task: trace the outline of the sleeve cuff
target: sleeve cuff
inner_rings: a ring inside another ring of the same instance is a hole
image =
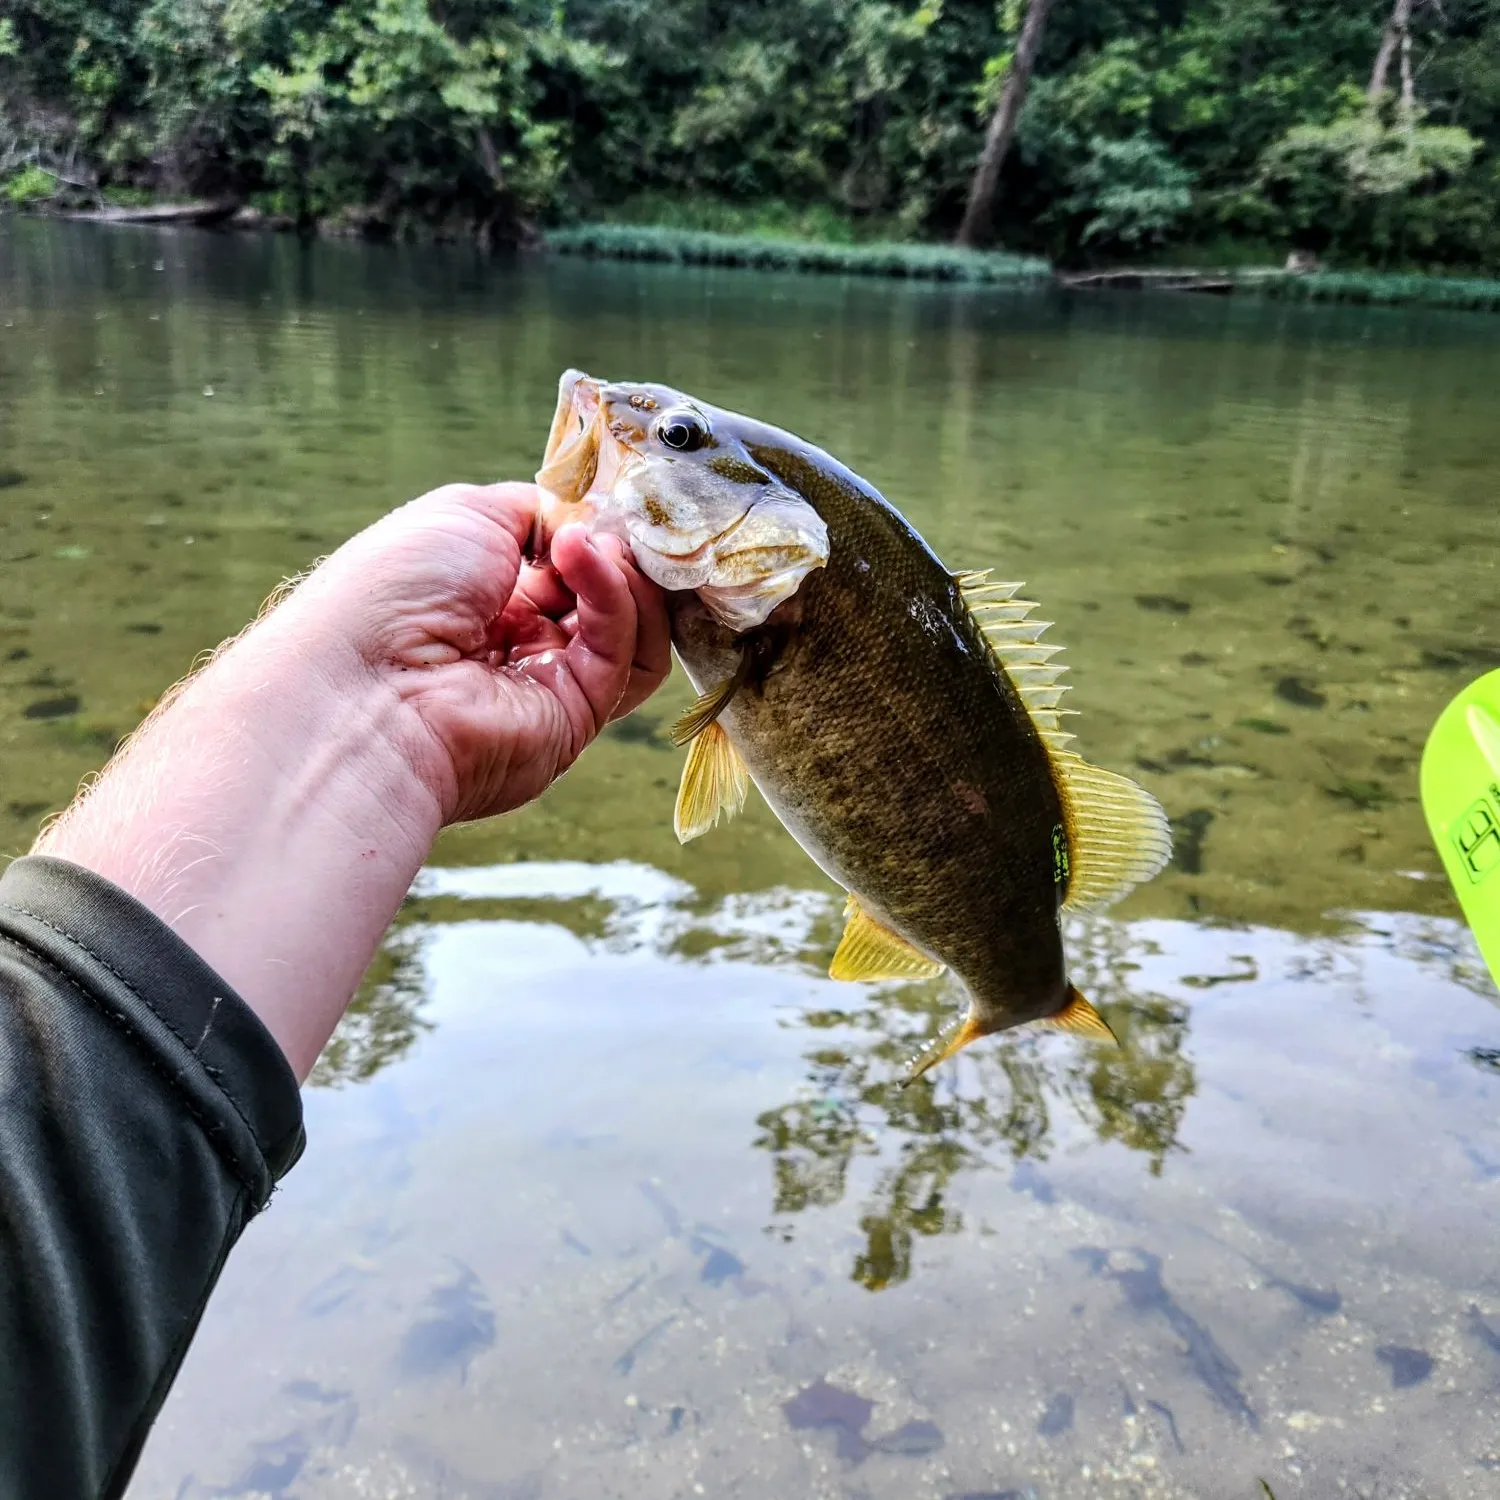
[[[67,974],[84,990],[92,1002],[144,1052],[146,1061],[178,1094],[229,1168],[249,1189],[257,1208],[264,1206],[276,1181],[296,1162],[305,1144],[300,1093],[284,1053],[255,1014],[194,951],[152,912],[114,884],[76,864],[46,856],[29,856],[14,861],[0,876],[0,930]]]

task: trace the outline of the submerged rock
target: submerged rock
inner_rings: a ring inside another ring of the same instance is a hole
[[[1274,690],[1276,696],[1295,706],[1306,708],[1323,708],[1327,702],[1326,695],[1300,678],[1288,675],[1281,678],[1276,684]]]
[[[1375,1349],[1375,1356],[1390,1369],[1393,1388],[1407,1388],[1421,1383],[1429,1377],[1434,1367],[1434,1358],[1422,1350],[1403,1346],[1385,1345]]]
[[[1050,1398],[1036,1426],[1036,1433],[1041,1436],[1051,1438],[1071,1429],[1074,1421],[1075,1403],[1072,1395],[1060,1391]]]
[[[47,720],[69,716],[77,713],[81,707],[81,700],[74,694],[64,694],[54,697],[35,700],[23,710],[23,717],[29,720]]]

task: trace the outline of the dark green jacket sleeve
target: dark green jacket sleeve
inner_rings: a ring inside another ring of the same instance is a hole
[[[302,1149],[303,1133],[297,1084],[278,1046],[247,1006],[165,924],[112,884],[64,861],[27,857],[0,876],[0,1495],[7,1500],[97,1500],[120,1495],[188,1346],[227,1253]]]

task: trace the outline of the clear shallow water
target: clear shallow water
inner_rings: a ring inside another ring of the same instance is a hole
[[[901,1063],[952,1004],[936,987],[847,988],[821,979],[838,927],[827,886],[762,808],[682,851],[669,834],[678,760],[661,731],[686,695],[678,681],[534,809],[445,839],[307,1096],[312,1149],[237,1253],[141,1468],[137,1497],[763,1495],[1253,1496],[1259,1474],[1287,1495],[1487,1496],[1500,1487],[1499,1077],[1468,1054],[1500,1043],[1500,1015],[1422,832],[1414,779],[1422,737],[1450,693],[1500,657],[1493,320],[1143,299],[1054,301],[951,290],[593,265],[493,269],[454,255],[0,225],[0,847],[14,853],[193,655],[239,627],[273,585],[390,505],[445,479],[530,473],[564,365],[662,379],[800,428],[882,486],[950,562],[1028,579],[1073,667],[1082,748],[1150,784],[1179,823],[1179,864],[1107,919],[1070,932],[1076,974],[1128,1040],[1119,1056],[1025,1035],[973,1050],[931,1088],[895,1089]]]

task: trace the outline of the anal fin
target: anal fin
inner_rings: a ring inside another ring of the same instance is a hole
[[[856,895],[850,894],[845,908],[846,926],[828,972],[834,980],[920,979],[933,977],[944,972],[946,965],[930,958],[906,940],[867,913]]]
[[[936,1066],[952,1057],[973,1042],[991,1033],[972,1012],[946,1036],[942,1036],[914,1060],[906,1077],[902,1080],[901,1087],[905,1088]]]
[[[1043,1024],[1093,1040],[1119,1045],[1118,1039],[1105,1020],[1083,995],[1070,985],[1068,989],[1068,999],[1060,1011],[1043,1019]]]
[[[731,817],[742,809],[748,790],[748,774],[744,763],[722,726],[710,721],[693,739],[680,783],[674,814],[674,827],[679,841],[685,843],[714,826],[721,813]]]

